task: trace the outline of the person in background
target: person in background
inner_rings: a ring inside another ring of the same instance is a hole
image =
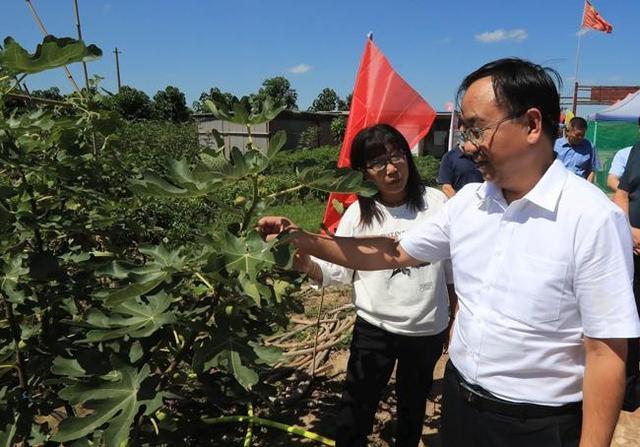
[[[558,73],[521,59],[511,58],[490,62],[467,76],[458,88],[465,152],[471,154],[486,182],[467,186],[449,200],[435,218],[419,222],[400,237],[336,237],[306,233],[285,217],[262,217],[257,228],[268,241],[283,232],[282,240],[313,256],[358,270],[400,269],[451,258],[458,302],[449,349],[450,360],[445,369],[441,430],[443,445],[450,447],[610,446],[624,395],[627,339],[640,337],[640,325],[633,297],[632,282],[631,236],[625,215],[596,187],[568,171],[554,156],[553,147],[560,115],[559,94],[551,74]]]
[[[607,181],[607,185],[611,191],[615,192],[617,191],[620,179],[625,169],[629,156],[632,146],[627,147],[617,151],[613,158],[610,169],[608,173]]]
[[[600,163],[595,149],[589,140],[584,137],[587,129],[587,123],[585,119],[581,117],[575,117],[570,120],[569,126],[566,131],[566,137],[561,137],[556,140],[554,146],[554,150],[558,158],[569,170],[593,183],[595,177],[595,173],[600,167]]]
[[[629,247],[629,251],[633,250],[633,264],[634,268],[633,287],[636,303],[636,309],[640,314],[640,140],[631,149],[626,165],[614,197],[614,202],[619,205],[628,216],[633,240],[633,247]],[[635,411],[640,405],[640,338],[628,339],[628,353],[626,369],[626,386],[623,409],[629,411]],[[640,116],[637,123],[640,131]]]
[[[437,180],[446,196],[449,198],[453,197],[463,186],[469,183],[479,183],[483,182],[482,175],[471,158],[466,155],[458,143],[456,137],[456,142],[451,150],[446,152],[441,159]]]
[[[357,316],[353,332],[345,383],[337,416],[336,445],[340,447],[365,447],[372,429],[378,403],[396,365],[397,420],[395,438],[397,447],[417,447],[421,437],[427,399],[431,389],[435,364],[442,354],[451,312],[455,305],[449,305],[448,285],[451,281],[450,265],[445,261],[380,271],[358,271],[316,259],[299,252],[294,263],[295,269],[308,275],[317,285],[353,284],[353,299]],[[375,184],[379,192],[374,198],[361,197],[346,210],[336,231],[337,236],[378,236],[397,237],[416,222],[423,222],[443,209],[446,198],[442,192],[423,185],[406,141],[400,132],[385,123],[361,130],[353,140],[350,157],[352,168],[363,172],[365,178]]]

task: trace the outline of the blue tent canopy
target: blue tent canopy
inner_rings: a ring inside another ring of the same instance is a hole
[[[601,111],[590,117],[590,119],[597,121],[620,121],[635,122],[637,123],[640,116],[640,90],[628,95],[623,99],[609,107]]]

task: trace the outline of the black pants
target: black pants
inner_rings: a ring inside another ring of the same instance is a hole
[[[378,403],[387,384],[397,361],[396,379],[397,413],[396,447],[414,447],[418,445],[421,436],[426,407],[426,401],[432,387],[434,367],[442,352],[445,332],[434,336],[411,337],[393,334],[372,325],[358,317],[355,322],[346,379],[337,420],[336,447],[363,447],[367,445],[367,437],[371,432]]]
[[[556,447],[577,447],[579,443],[582,416],[579,410],[569,414],[531,418],[507,416],[488,410],[484,410],[469,402],[463,395],[460,385],[459,377],[450,360],[445,368],[441,431],[442,437],[442,446],[447,447]]]
[[[626,383],[625,394],[623,404],[623,409],[627,411],[635,411],[640,405],[640,338],[628,339],[628,350],[626,366]],[[636,308],[640,314],[640,256],[634,255],[634,272],[633,289],[636,302]]]

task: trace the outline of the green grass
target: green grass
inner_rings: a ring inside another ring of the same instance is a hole
[[[309,200],[302,203],[295,203],[275,205],[267,209],[265,214],[270,215],[276,215],[288,217],[290,219],[302,228],[311,231],[319,231],[324,213],[326,202],[322,201]]]

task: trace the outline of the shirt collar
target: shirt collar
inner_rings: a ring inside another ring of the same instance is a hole
[[[522,198],[536,205],[551,212],[555,211],[566,180],[569,172],[560,161],[556,158],[535,186]],[[491,199],[500,202],[505,202],[500,188],[492,182],[484,182],[477,187],[476,192],[477,197],[481,200]]]
[[[572,146],[569,142],[567,138],[565,137],[561,137],[560,142],[560,144],[562,147],[567,146]]]

